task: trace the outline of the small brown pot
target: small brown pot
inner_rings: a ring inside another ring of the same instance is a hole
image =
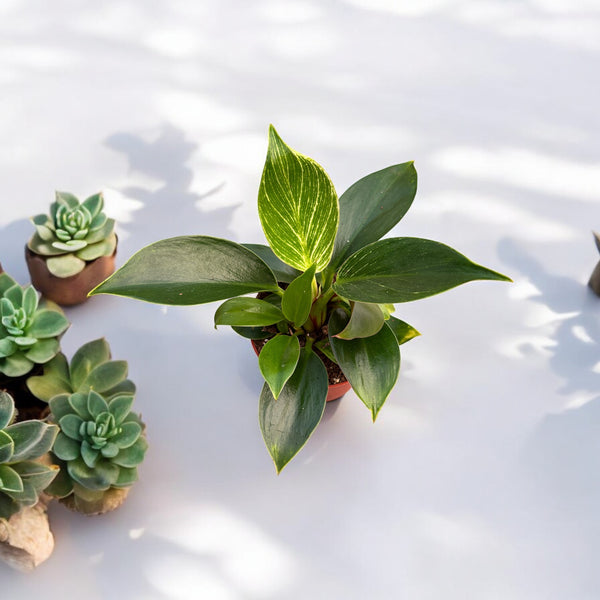
[[[70,306],[82,303],[88,299],[87,294],[115,271],[115,259],[117,247],[111,256],[104,256],[89,262],[81,272],[73,276],[65,278],[60,278],[50,273],[46,264],[46,257],[34,253],[26,245],[25,250],[25,256],[33,286],[47,298],[63,306]]]
[[[328,388],[328,392],[326,400],[328,402],[340,399],[351,389],[351,384],[347,381],[334,384],[330,384]],[[257,356],[259,355],[260,351],[258,346],[255,342],[255,340],[250,340],[252,345],[253,349]]]

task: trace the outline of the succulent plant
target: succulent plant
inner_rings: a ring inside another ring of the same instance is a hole
[[[12,424],[15,418],[15,408],[12,396],[0,390],[0,518],[7,519],[25,507],[35,505],[38,501],[40,493],[50,484],[57,474],[59,468],[55,465],[48,466],[36,461],[49,452],[60,429],[55,425],[36,420],[24,421]]]
[[[133,401],[133,394],[120,394],[107,401],[101,394],[91,389],[88,393],[59,394],[50,400],[51,420],[57,423],[60,429],[52,450],[53,459],[61,468],[61,472],[47,490],[50,495],[65,499],[70,499],[74,507],[84,512],[102,512],[100,508],[104,499],[112,490],[128,488],[138,479],[137,467],[143,460],[148,445],[143,434],[144,426],[137,414],[130,412]]]
[[[90,293],[114,294],[162,304],[185,305],[225,300],[215,311],[215,325],[229,325],[246,338],[270,338],[259,355],[259,366],[265,381],[259,402],[259,420],[265,443],[279,473],[304,445],[322,418],[328,393],[328,377],[323,354],[337,365],[375,419],[397,380],[400,367],[399,345],[418,335],[414,328],[390,315],[394,304],[422,299],[474,280],[511,281],[507,276],[477,264],[449,246],[432,240],[409,237],[382,238],[399,222],[411,206],[417,187],[417,174],[412,161],[390,166],[361,178],[339,197],[327,173],[319,164],[289,147],[271,126],[267,155],[258,194],[258,214],[269,246],[254,244],[241,245],[231,241],[207,236],[182,236],[155,242],[135,253],[128,262]]]
[[[87,343],[80,347],[74,354],[70,364],[62,353],[57,354],[54,358],[44,365],[43,375],[29,377],[27,381],[27,385],[32,394],[41,400],[49,402],[51,398],[59,394],[70,394],[75,392],[87,394],[91,390],[98,392],[108,401],[118,395],[135,393],[135,384],[127,378],[128,366],[126,361],[118,360],[111,360],[111,353],[109,345],[103,337]]]
[[[35,364],[42,364],[48,362],[58,353],[60,348],[58,338],[70,326],[68,321],[58,306],[46,300],[39,304],[38,294],[34,288],[30,286],[23,288],[4,272],[0,276],[0,373],[10,377],[18,377],[29,373]]]
[[[31,219],[37,231],[28,242],[28,246],[31,251],[47,258],[46,262],[49,272],[58,277],[63,278],[75,275],[82,271],[88,262],[103,256],[112,256],[116,246],[116,236],[114,232],[114,220],[107,218],[102,210],[104,203],[101,192],[92,196],[81,202],[71,193],[56,191],[56,199],[50,209],[50,215],[42,214],[35,216]]]

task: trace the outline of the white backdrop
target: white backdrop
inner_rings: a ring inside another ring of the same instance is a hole
[[[123,509],[103,518],[85,518],[54,505],[50,513],[57,542],[54,557],[27,577],[0,565],[1,594],[10,600],[85,598],[252,600],[342,599],[347,600],[595,600],[599,597],[600,505],[600,301],[584,286],[598,258],[590,230],[600,228],[599,92],[600,4],[598,0],[443,0],[143,1],[0,0],[0,261],[22,284],[29,280],[21,252],[32,229],[26,218],[47,208],[57,188],[85,196],[104,189],[109,214],[119,219],[119,264],[145,243],[175,234],[200,233],[249,242],[263,242],[255,201],[271,121],[288,144],[324,164],[340,193],[361,176],[394,163],[415,159],[420,185],[413,208],[392,234],[428,237],[452,245],[472,259],[513,277],[514,285],[480,281],[424,301],[398,306],[397,315],[417,327],[424,335],[403,347],[401,377],[374,426],[368,411],[352,393],[328,408],[323,422],[299,456],[277,477],[260,435],[256,410],[261,380],[249,345],[229,331],[212,329],[214,305],[174,309],[103,296],[66,312],[73,323],[62,342],[69,357],[83,342],[106,335],[116,358],[128,359],[151,444],[140,480]]]

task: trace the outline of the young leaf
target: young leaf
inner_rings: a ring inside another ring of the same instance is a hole
[[[256,254],[240,245],[227,240],[205,236],[182,236],[153,243],[134,254],[125,265],[92,291],[90,295],[104,293],[130,297],[156,303],[176,305],[200,304],[260,291],[278,289],[277,283],[271,270]]]
[[[417,188],[417,174],[412,161],[386,168],[368,175],[355,183],[343,193],[339,200],[340,215],[338,232],[335,241],[333,255],[330,266],[335,270],[347,257],[366,245],[378,240],[389,231],[401,220],[412,204]]]
[[[292,281],[284,292],[282,300],[282,310],[287,320],[300,327],[308,318],[313,301],[312,289],[315,272],[315,264],[304,273]]]
[[[345,327],[347,317],[342,311],[335,311],[332,315],[329,322],[329,339],[337,362],[357,395],[370,410],[374,421],[397,380],[400,366],[400,354],[397,341],[393,333],[388,327],[384,327],[374,336],[349,340],[340,339],[334,336]]]
[[[319,358],[310,349],[302,348],[296,369],[282,390],[276,401],[269,387],[265,382],[260,398],[259,407],[259,420],[264,441],[279,473],[304,445],[320,421],[325,408],[328,385],[327,371]]]
[[[341,296],[356,301],[382,303],[398,303],[416,300],[437,294],[467,282],[475,280],[488,280],[511,281],[508,277],[474,263],[455,250],[441,243],[425,239],[415,238],[390,238],[375,242],[359,250],[347,259],[339,270],[333,288]]]
[[[294,268],[304,271],[314,264],[317,271],[322,270],[329,262],[337,229],[339,213],[337,195],[333,185],[323,168],[313,160],[294,151],[282,141],[272,125],[269,130],[269,146],[259,191],[258,202],[259,217],[266,237],[275,254],[283,261]]]
[[[271,338],[274,334],[265,330],[262,326],[260,327],[242,327],[232,326],[232,329],[239,335],[247,339],[255,340]]]
[[[346,326],[336,337],[348,340],[369,337],[376,334],[382,327],[384,323],[384,315],[379,305],[367,303],[355,302],[352,311],[349,322]]]
[[[397,340],[399,345],[401,345],[416,337],[421,335],[420,332],[407,323],[390,315],[390,317],[385,322],[386,324],[394,334]]]
[[[233,298],[220,305],[215,313],[214,319],[215,327],[219,325],[249,326],[253,327],[271,325],[283,320],[283,315],[279,308],[268,302],[255,298],[241,297],[243,298]]]
[[[279,335],[268,341],[259,354],[259,368],[272,393],[274,398],[277,399],[282,389],[295,370],[300,354],[300,346],[297,336]]]

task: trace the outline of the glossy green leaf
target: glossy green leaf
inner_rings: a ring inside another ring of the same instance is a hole
[[[13,419],[15,411],[14,402],[11,396],[6,392],[0,389],[0,430],[3,429],[11,423]]]
[[[274,305],[261,299],[244,297],[229,299],[219,306],[215,313],[214,318],[215,327],[219,325],[246,326],[250,326],[254,327],[271,325],[282,320],[283,316],[282,312]]]
[[[241,327],[233,326],[232,329],[239,335],[247,339],[255,340],[262,339],[272,338],[275,334],[271,332],[266,331],[263,327]]]
[[[417,174],[412,161],[386,168],[368,175],[355,183],[343,193],[339,200],[340,218],[331,264],[331,268],[335,269],[349,256],[361,248],[378,240],[395,226],[404,216],[412,204],[417,188]]]
[[[399,345],[401,345],[416,337],[422,335],[417,330],[407,323],[390,315],[389,320],[386,320],[386,324],[394,334],[397,340]]]
[[[287,320],[300,327],[308,318],[313,301],[313,295],[315,268],[314,264],[304,273],[292,281],[284,292],[282,300],[282,310]]]
[[[156,303],[178,305],[200,304],[260,291],[278,289],[275,277],[270,269],[256,254],[240,245],[227,240],[205,236],[182,236],[153,243],[134,254],[128,262],[103,283],[94,289],[91,294],[107,293],[135,298]]]
[[[264,441],[279,473],[304,445],[320,421],[325,407],[328,388],[328,378],[326,369],[320,359],[309,349],[303,348],[300,353],[300,357],[294,372],[282,390],[276,401],[269,387],[265,382],[260,398],[259,407],[259,420]]]
[[[333,288],[339,295],[355,301],[385,303],[398,303],[416,300],[434,295],[473,280],[488,280],[511,281],[506,276],[476,264],[455,250],[443,244],[429,240],[417,238],[389,238],[371,244],[359,250],[347,259],[339,270]]]
[[[285,384],[294,372],[300,355],[300,346],[297,336],[279,335],[268,341],[259,354],[259,368],[275,399],[277,399],[281,391]]]
[[[400,367],[400,353],[397,341],[391,330],[387,327],[382,327],[378,333],[371,337],[348,340],[340,339],[334,336],[346,326],[347,317],[342,311],[335,311],[332,315],[329,322],[329,339],[336,360],[357,395],[370,410],[374,421],[397,380]]]
[[[377,304],[355,302],[352,311],[349,322],[346,326],[336,337],[348,340],[369,337],[376,334],[382,327],[384,323],[384,316],[382,311]]]
[[[338,200],[334,187],[325,171],[315,161],[296,152],[287,146],[272,125],[269,130],[269,146],[260,186],[258,200],[258,210],[263,230],[272,250],[281,260],[295,268],[304,271],[314,264],[319,271],[327,265],[331,256],[338,223]]]
[[[262,244],[243,244],[243,246],[255,253],[257,255],[268,265],[273,272],[278,282],[288,283],[292,281],[302,273],[298,270],[288,265],[278,258],[270,247]]]

